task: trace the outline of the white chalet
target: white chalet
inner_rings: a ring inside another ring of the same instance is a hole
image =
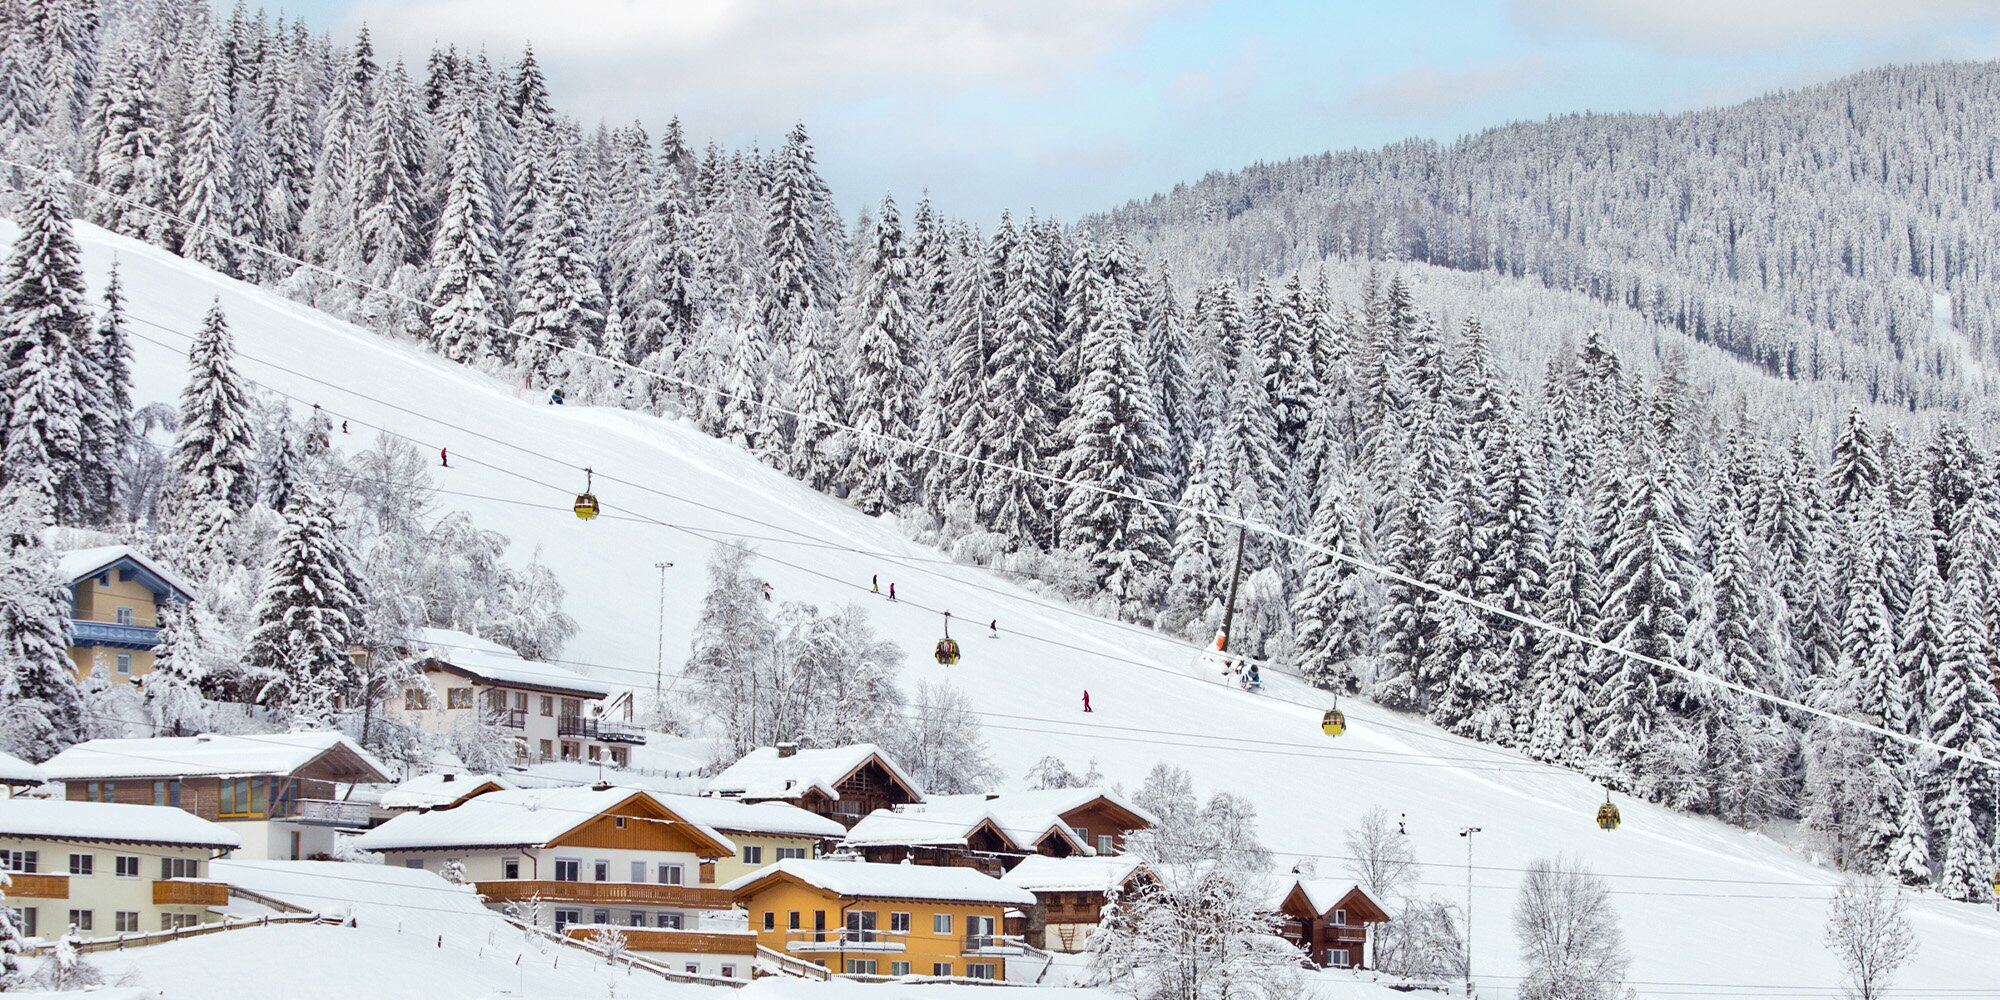
[[[416,641],[422,677],[390,700],[386,711],[427,732],[447,732],[458,726],[485,722],[500,726],[513,736],[519,761],[569,761],[602,762],[621,768],[630,764],[630,747],[646,743],[645,731],[636,725],[630,693],[556,665],[528,659],[503,646],[463,632],[430,628],[420,630]]]

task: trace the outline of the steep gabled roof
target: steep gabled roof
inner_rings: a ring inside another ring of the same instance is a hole
[[[1065,842],[1074,853],[1090,853],[1056,813],[1020,808],[992,809],[997,802],[980,795],[945,796],[896,809],[879,809],[858,821],[843,843],[850,847],[930,846],[943,847],[964,847],[978,828],[988,826],[1014,851],[1033,854],[1044,841],[1054,838]]]
[[[602,699],[613,692],[613,686],[556,665],[525,658],[508,648],[463,632],[433,628],[418,629],[418,654],[440,668],[494,684],[522,687]]]
[[[924,795],[913,779],[874,744],[864,743],[830,748],[798,749],[789,756],[780,756],[777,747],[756,748],[709,781],[704,793],[732,798],[797,800],[815,789],[830,799],[839,800],[838,785],[871,761],[876,762],[918,802]]]
[[[59,573],[66,584],[72,586],[121,565],[134,571],[141,583],[162,596],[176,594],[181,601],[192,600],[194,593],[193,588],[162,563],[141,555],[129,545],[108,545],[74,550],[60,554],[57,558]]]
[[[1095,857],[1091,856],[1052,857],[1037,855],[1025,859],[1002,878],[1003,882],[1034,892],[1109,892],[1117,889],[1136,874],[1148,871],[1139,860],[1128,855]]]
[[[318,764],[329,780],[351,783],[378,783],[390,780],[385,767],[341,732],[318,732],[247,735],[204,734],[199,736],[140,739],[95,739],[73,746],[41,765],[46,778],[59,781],[153,777],[292,775]]]
[[[654,796],[678,815],[692,822],[700,823],[726,834],[735,832],[837,839],[848,831],[838,822],[784,802],[763,802],[752,804],[719,797],[682,795],[653,792]]]
[[[0,800],[0,837],[18,837],[168,845],[214,849],[235,849],[242,845],[237,833],[179,808],[157,806],[44,799],[15,798]]]
[[[566,835],[638,799],[642,810],[657,812],[663,821],[680,824],[716,858],[736,853],[736,845],[719,831],[679,814],[647,790],[625,787],[567,787],[544,789],[508,789],[479,795],[448,809],[402,814],[354,839],[354,845],[370,852],[394,852],[451,849],[516,848],[544,847],[562,840]]]
[[[788,859],[736,879],[720,888],[733,893],[741,902],[774,880],[789,880],[845,898],[898,899],[986,903],[1009,906],[1031,906],[1036,901],[1032,893],[969,868],[866,863],[849,861]]]

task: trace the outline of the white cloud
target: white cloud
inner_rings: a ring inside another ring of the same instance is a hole
[[[349,17],[365,21],[388,45],[419,53],[435,40],[487,46],[503,59],[531,40],[540,60],[571,89],[565,96],[614,106],[618,117],[633,114],[634,98],[644,97],[655,110],[684,96],[742,112],[758,107],[784,118],[839,99],[937,95],[981,86],[1012,92],[1047,92],[1096,65],[1107,53],[1134,41],[1158,18],[1188,6],[1191,0],[1010,0],[998,3],[873,0],[360,0]]]
[[[1486,64],[1461,70],[1449,70],[1433,66],[1414,67],[1381,79],[1356,92],[1347,103],[1349,111],[1388,118],[1423,117],[1451,112],[1477,102],[1507,95],[1546,78],[1548,69],[1541,59],[1526,58]]]
[[[1542,32],[1601,35],[1676,54],[1743,51],[1838,37],[1863,37],[1882,32],[1916,32],[1957,25],[2000,23],[2000,7],[1989,0],[1512,0],[1512,16],[1520,26]]]

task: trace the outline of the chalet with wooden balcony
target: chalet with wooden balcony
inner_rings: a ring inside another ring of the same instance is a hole
[[[1131,856],[1116,855],[1107,857],[1090,856],[1062,857],[1037,856],[1026,858],[1003,877],[1001,881],[1034,894],[1035,904],[1019,918],[1011,918],[1007,932],[1021,936],[1027,942],[1054,952],[1081,953],[1102,921],[1104,910],[1114,898],[1129,895],[1156,881],[1150,869]]]
[[[385,704],[387,713],[428,732],[446,732],[463,725],[490,723],[513,735],[519,761],[574,761],[628,767],[632,747],[646,743],[646,732],[636,722],[630,693],[561,666],[528,659],[500,645],[460,631],[420,629],[416,645],[421,676]]]
[[[874,744],[857,744],[839,747],[804,749],[790,742],[754,750],[710,780],[703,794],[749,802],[787,802],[851,828],[872,812],[922,802],[925,796],[915,782]]]
[[[645,790],[601,784],[596,786],[492,791],[443,808],[400,815],[354,840],[355,847],[384,855],[387,864],[456,875],[473,884],[489,905],[561,933],[573,925],[684,931],[728,930],[731,895],[717,887],[715,863],[737,854],[737,846],[721,832],[677,812],[667,800]],[[720,975],[717,954],[692,950],[672,960],[695,963],[703,974]]]
[[[1030,956],[1031,945],[1003,931],[1006,910],[1033,906],[1034,895],[971,869],[830,860],[787,860],[723,886],[747,912],[751,927],[762,947],[809,961],[840,975],[863,978],[909,976],[1005,980],[1009,962]]]
[[[159,636],[161,609],[190,602],[194,591],[160,561],[141,555],[127,545],[111,545],[69,551],[58,557],[59,571],[71,596],[69,652],[79,681],[99,672],[114,683],[132,683],[150,673]]]
[[[172,738],[91,740],[69,748],[40,767],[49,780],[62,782],[67,800],[172,807],[222,825],[240,838],[241,856],[281,861],[332,857],[337,831],[365,829],[369,821],[369,804],[349,798],[352,784],[389,782],[385,766],[337,731],[237,736],[216,734]]]
[[[15,798],[0,800],[0,865],[11,877],[4,904],[15,911],[25,935],[54,940],[72,926],[85,938],[159,931],[215,921],[227,899],[227,886],[204,879],[209,861],[241,846],[237,833],[181,810],[143,805]]]
[[[1372,925],[1389,920],[1386,910],[1357,885],[1346,881],[1289,875],[1272,879],[1267,894],[1267,908],[1281,920],[1276,932],[1301,950],[1309,962],[1320,967],[1361,968],[1366,959],[1368,938]]]

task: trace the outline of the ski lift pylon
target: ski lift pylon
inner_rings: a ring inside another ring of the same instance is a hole
[[[586,467],[586,490],[576,496],[573,506],[573,511],[576,517],[585,521],[593,520],[600,514],[600,505],[592,490],[594,486],[594,474],[592,469]]]
[[[949,624],[952,615],[947,609],[944,613],[945,624],[944,629],[945,633],[943,638],[937,643],[934,655],[937,663],[943,666],[950,666],[956,664],[960,658],[960,651],[958,643],[949,636]]]

